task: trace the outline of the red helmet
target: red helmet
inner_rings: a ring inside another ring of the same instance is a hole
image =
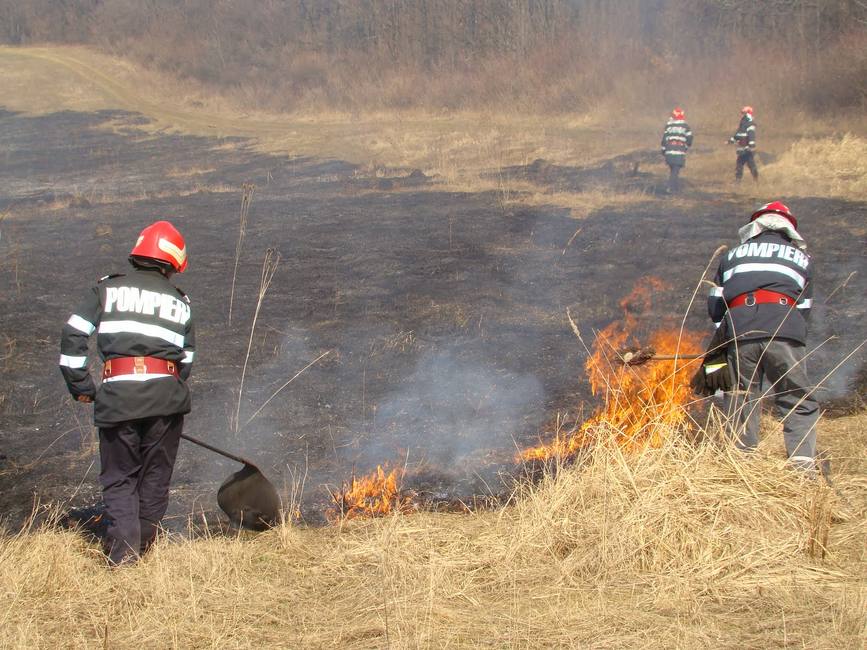
[[[796,230],[798,228],[798,224],[797,220],[788,207],[783,203],[779,201],[774,201],[761,207],[753,213],[750,219],[750,222],[765,214],[771,213],[780,215],[786,218]]]
[[[748,114],[752,117],[754,110],[752,106],[747,105],[743,107],[742,106],[741,113],[744,114]]]
[[[157,221],[144,229],[139,236],[137,242],[129,255],[149,258],[168,263],[178,272],[183,272],[187,265],[186,245],[183,237],[172,224],[166,221]]]
[[[675,107],[672,112],[671,117],[676,120],[685,120],[685,114],[683,110],[679,107]]]

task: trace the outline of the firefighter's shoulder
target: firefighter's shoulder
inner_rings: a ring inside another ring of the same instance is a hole
[[[98,283],[102,283],[108,280],[120,277],[124,277],[125,274],[121,273],[115,273],[113,274],[109,274],[102,277],[98,280]]]
[[[191,302],[189,298],[185,292],[174,284],[170,285],[175,289],[178,294],[186,303],[191,304]]]

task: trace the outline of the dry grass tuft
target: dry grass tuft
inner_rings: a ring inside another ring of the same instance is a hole
[[[833,137],[818,139],[802,139],[796,142],[774,163],[766,166],[763,171],[765,179],[782,193],[799,196],[824,196],[829,195],[860,200],[867,196],[867,138],[847,133],[841,137]]]
[[[208,193],[233,193],[238,191],[237,187],[222,183],[214,183],[204,184],[194,183],[177,189],[133,192],[131,193],[98,191],[94,189],[85,193],[77,191],[68,195],[64,195],[42,205],[45,210],[58,211],[63,211],[71,209],[86,209],[91,207],[118,204],[131,204],[143,201],[148,201],[169,198],[176,198]]]
[[[165,175],[170,178],[181,178],[179,179],[190,178],[210,174],[217,171],[216,168],[210,167],[189,166],[191,167],[172,166],[166,170]]]
[[[125,647],[131,645],[150,647],[563,647],[567,646],[620,647],[659,644],[669,647],[858,647],[866,620],[864,539],[867,531],[863,505],[866,485],[844,472],[837,478],[842,490],[860,497],[861,509],[841,518],[838,498],[822,483],[803,480],[786,469],[778,456],[762,453],[747,457],[710,442],[692,445],[681,440],[630,456],[604,444],[584,458],[582,464],[548,475],[538,485],[521,487],[513,506],[477,515],[419,514],[345,523],[333,528],[309,530],[286,526],[258,536],[161,541],[137,567],[111,571],[104,568],[98,551],[71,533],[47,529],[0,537],[1,644],[5,647]]]
[[[583,471],[563,472],[528,490],[514,510],[516,537],[520,542],[513,550],[531,563],[542,549],[566,564],[563,572],[576,578],[597,579],[601,574],[617,583],[641,575],[658,587],[710,595],[723,600],[761,584],[772,590],[774,576],[788,576],[788,583],[805,585],[829,579],[833,575],[805,561],[792,567],[792,559],[803,555],[826,538],[827,518],[816,519],[816,503],[828,504],[831,494],[824,484],[799,480],[781,462],[743,457],[739,452],[705,444],[697,450],[683,443],[667,443],[665,448],[627,456],[616,447],[591,453]]]

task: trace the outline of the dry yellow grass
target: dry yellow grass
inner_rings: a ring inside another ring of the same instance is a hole
[[[804,481],[784,467],[779,455],[767,451],[750,458],[710,443],[692,445],[681,441],[630,456],[600,447],[578,468],[567,469],[520,490],[513,506],[474,515],[422,514],[348,523],[314,531],[288,526],[254,537],[164,540],[136,567],[108,571],[97,550],[69,532],[33,530],[0,539],[0,643],[3,647],[354,648],[391,647],[776,647],[859,648],[867,622],[865,479],[855,460],[840,463],[836,482],[850,504],[844,518],[839,499],[821,482]],[[824,445],[859,445],[842,453],[863,458],[864,442],[838,430],[863,430],[867,415],[822,423]]]
[[[779,193],[798,196],[834,196],[864,200],[867,195],[867,139],[848,133],[839,138],[803,139],[796,142],[772,164],[764,168],[766,181],[775,187]]]
[[[148,200],[177,197],[185,197],[200,193],[234,193],[238,191],[237,187],[222,183],[213,184],[193,182],[186,186],[170,190],[145,191],[145,190],[129,193],[108,192],[95,188],[85,191],[77,191],[70,197],[65,197],[48,202],[44,206],[46,210],[65,210],[71,208],[98,205],[132,203]]]

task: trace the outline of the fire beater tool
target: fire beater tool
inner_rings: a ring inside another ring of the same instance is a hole
[[[281,503],[276,490],[255,464],[244,458],[213,446],[201,440],[182,433],[180,437],[190,442],[244,465],[242,469],[230,476],[219,488],[217,498],[218,505],[229,518],[233,526],[260,531],[275,526],[279,520]]]
[[[675,360],[691,360],[704,358],[705,354],[681,354],[677,355],[671,354],[657,354],[652,347],[644,348],[630,348],[616,352],[618,356],[624,364],[630,366],[641,365],[650,361]]]

